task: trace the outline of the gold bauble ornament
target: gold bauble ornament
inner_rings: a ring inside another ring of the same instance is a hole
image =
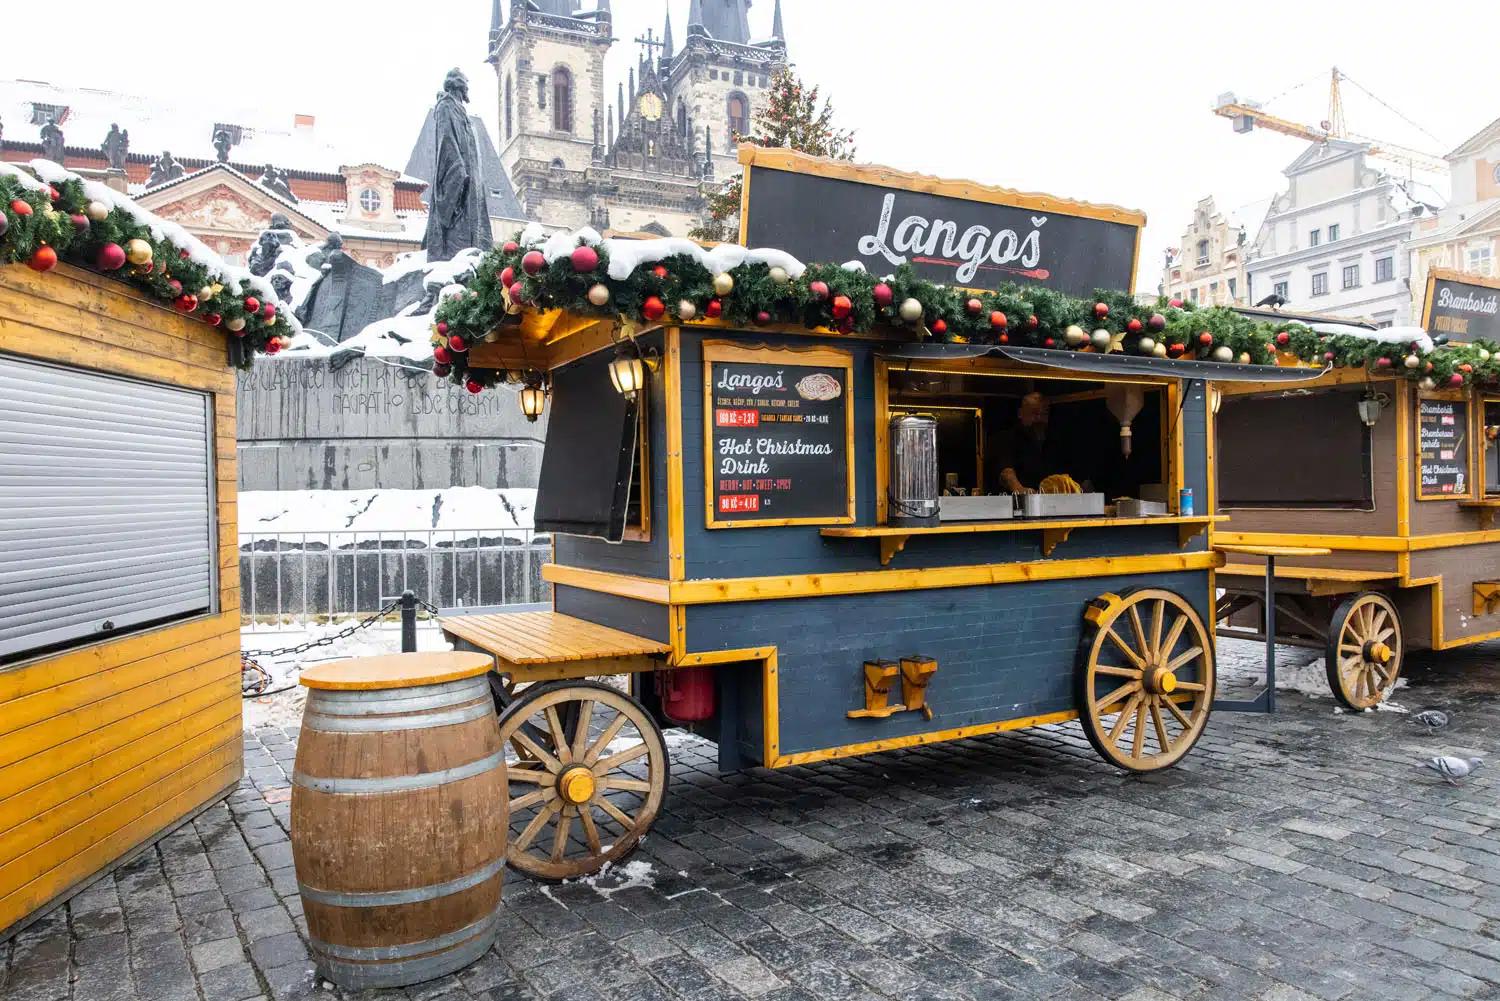
[[[713,277],[713,287],[715,294],[722,297],[730,294],[734,288],[734,279],[727,273],[719,273]]]
[[[1158,342],[1155,346],[1152,353],[1155,357],[1162,358],[1167,357],[1168,353],[1167,347],[1164,343]]]
[[[1250,364],[1252,359],[1249,352],[1241,352],[1238,358],[1238,364]]]
[[[774,283],[778,285],[786,285],[790,283],[791,278],[788,272],[784,269],[780,267],[772,267],[769,271],[769,276]]]
[[[587,296],[589,300],[593,305],[601,307],[606,305],[610,299],[610,292],[607,286],[601,283],[592,286],[588,291]]]
[[[206,285],[199,290],[198,297],[202,302],[211,299],[215,293],[214,287]]]
[[[692,321],[697,315],[697,308],[695,304],[687,299],[679,301],[677,310],[679,318],[684,321]]]
[[[1436,388],[1436,383],[1431,377],[1425,376],[1418,381],[1419,388],[1425,391],[1430,391]]]
[[[1100,328],[1093,331],[1091,338],[1091,342],[1096,349],[1107,352],[1112,344],[1113,336],[1107,329]]]
[[[109,207],[102,202],[98,201],[90,201],[86,208],[85,213],[92,222],[103,222],[109,215]]]
[[[1071,347],[1077,347],[1082,345],[1089,337],[1082,328],[1076,325],[1070,325],[1065,329],[1064,336],[1065,342]]]
[[[923,306],[917,298],[906,298],[899,307],[899,316],[904,322],[915,323],[921,320],[923,316]]]
[[[141,239],[131,239],[125,247],[127,259],[132,265],[141,266],[152,261],[153,253],[150,244]]]
[[[1138,349],[1141,354],[1145,355],[1149,355],[1153,354],[1157,345],[1155,340],[1150,337],[1141,337],[1138,343]]]
[[[1485,349],[1480,349],[1478,352],[1478,356],[1481,361],[1489,361],[1491,357],[1491,353]]]
[[[236,332],[244,330],[246,323],[243,317],[235,317],[225,321],[224,325],[229,331]]]

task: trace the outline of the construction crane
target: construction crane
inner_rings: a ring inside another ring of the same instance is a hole
[[[1216,115],[1231,119],[1235,133],[1249,133],[1258,127],[1311,142],[1325,144],[1331,139],[1337,139],[1371,144],[1366,155],[1405,164],[1412,169],[1419,169],[1447,175],[1449,167],[1442,157],[1397,144],[1349,133],[1345,121],[1340,83],[1345,79],[1368,94],[1365,89],[1334,67],[1331,74],[1328,118],[1316,126],[1291,121],[1263,112],[1261,104],[1247,99],[1242,101],[1232,92],[1221,94],[1212,109]]]

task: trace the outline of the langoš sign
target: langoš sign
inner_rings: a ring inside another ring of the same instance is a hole
[[[740,161],[746,167],[740,243],[753,247],[779,247],[806,261],[859,261],[871,274],[886,275],[906,263],[927,280],[966,288],[992,290],[1007,282],[1050,287],[1080,297],[1098,289],[1133,288],[1139,232],[1146,219],[1140,212],[958,181],[946,181],[869,166],[817,159],[787,150],[741,146]]]

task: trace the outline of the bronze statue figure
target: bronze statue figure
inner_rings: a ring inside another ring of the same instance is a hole
[[[467,77],[456,68],[448,73],[434,111],[436,158],[430,194],[429,218],[423,242],[429,261],[451,260],[459,251],[469,248],[490,249],[493,238],[476,138],[466,108],[469,98]]]
[[[110,170],[121,172],[125,170],[129,148],[129,130],[121,130],[117,123],[111,125],[111,129],[102,144],[101,148],[105,155]]]
[[[49,120],[41,127],[41,136],[42,158],[61,165],[63,163],[65,145],[63,132],[55,122]]]

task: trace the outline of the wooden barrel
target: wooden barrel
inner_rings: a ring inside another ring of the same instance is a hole
[[[505,757],[486,674],[493,662],[486,654],[398,654],[327,665],[304,672],[300,681],[310,688],[296,758],[291,813],[294,864],[316,965],[321,976],[350,989],[411,985],[446,975],[478,959],[495,942],[508,830],[508,795]]]

